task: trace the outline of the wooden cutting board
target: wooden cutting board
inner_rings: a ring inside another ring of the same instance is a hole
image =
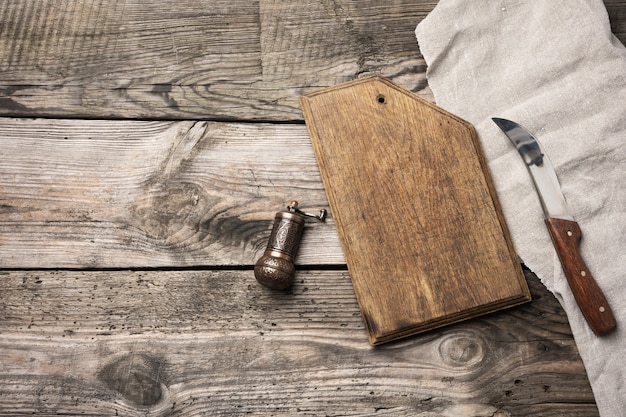
[[[476,133],[472,125],[381,77],[372,77],[343,84],[300,97],[302,108],[358,301],[372,344],[378,344],[519,304],[530,300],[530,294],[508,232]]]

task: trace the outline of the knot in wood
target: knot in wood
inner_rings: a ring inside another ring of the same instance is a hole
[[[103,381],[109,388],[118,392],[130,402],[137,406],[153,406],[161,401],[167,388],[164,382],[167,376],[163,369],[164,361],[144,354],[137,354],[131,353],[115,360],[104,367],[99,374],[99,379]]]
[[[480,365],[484,359],[488,350],[484,340],[477,335],[467,332],[462,332],[449,335],[445,337],[439,346],[439,353],[444,363],[454,367],[461,367],[472,368]]]

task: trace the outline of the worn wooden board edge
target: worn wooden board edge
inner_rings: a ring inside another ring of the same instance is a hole
[[[520,292],[517,296],[500,299],[496,301],[449,314],[443,317],[408,326],[382,335],[370,321],[362,308],[361,312],[367,329],[369,342],[373,345],[377,345],[463,321],[472,318],[510,308],[529,302],[532,298],[517,255],[505,220],[482,148],[475,129],[472,124],[457,116],[405,89],[384,77],[377,75],[351,81],[310,93],[300,97],[300,101],[310,138],[320,137],[315,125],[310,122],[314,117],[310,100],[316,96],[356,86],[360,84],[375,81],[381,82],[393,89],[418,101],[424,105],[468,127],[473,145],[488,188],[502,234],[505,240],[511,262],[515,275],[510,278],[518,283]],[[337,227],[344,254],[348,252],[345,246],[346,242],[341,214],[333,192],[329,192],[332,182],[323,166],[322,149],[318,141],[312,139],[311,143],[319,166],[322,180]],[[347,259],[348,268],[350,271],[350,260]],[[356,295],[361,307],[358,291]]]
[[[529,292],[528,297],[522,296],[502,299],[497,302],[482,305],[478,307],[469,309],[465,309],[455,314],[449,314],[443,318],[439,318],[401,329],[396,332],[387,334],[380,336],[372,335],[370,324],[365,320],[365,325],[368,332],[370,344],[375,346],[437,329],[489,314],[515,307],[531,301],[531,297]]]

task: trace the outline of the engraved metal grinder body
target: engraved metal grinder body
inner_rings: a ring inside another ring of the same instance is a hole
[[[304,228],[306,217],[312,217],[324,222],[327,214],[326,210],[320,210],[320,215],[314,215],[302,212],[298,208],[298,201],[293,201],[286,211],[281,211],[276,213],[272,230],[267,247],[263,255],[255,264],[254,273],[257,281],[268,288],[281,290],[288,289],[293,284],[295,273],[294,261],[297,254]]]

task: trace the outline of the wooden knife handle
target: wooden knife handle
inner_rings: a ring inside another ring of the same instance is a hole
[[[616,321],[612,311],[603,293],[581,257],[578,246],[582,233],[577,222],[558,218],[547,218],[545,221],[553,241],[571,290],[588,324],[597,335],[602,335],[608,333],[616,327]]]

